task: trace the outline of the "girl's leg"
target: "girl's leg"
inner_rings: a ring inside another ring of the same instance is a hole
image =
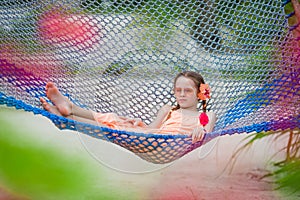
[[[46,94],[47,96],[57,108],[57,109],[61,115],[66,117],[70,115],[79,116],[77,117],[85,118],[90,120],[94,120],[94,114],[92,111],[84,109],[72,103],[67,97],[63,96],[53,82],[48,82],[46,85]],[[41,102],[43,103],[47,102],[42,98],[41,97]],[[53,110],[53,109],[51,106],[50,108]]]
[[[61,116],[62,116],[60,112],[56,106],[51,105],[48,103],[47,103],[45,99],[41,98],[41,100],[43,108],[51,113]],[[76,116],[71,114],[71,115],[66,116],[67,118],[75,120],[81,122],[88,123],[93,125],[102,126],[106,126],[104,125],[99,123],[94,120],[89,119]]]
[[[51,113],[55,114],[59,116],[62,116],[60,112],[59,111],[56,106],[51,105],[48,103],[47,103],[45,99],[41,98],[40,100],[44,109]]]
[[[72,119],[76,121],[90,124],[98,126],[107,126],[105,125],[104,125],[100,123],[99,123],[93,119],[91,119],[80,117],[75,115],[71,115],[66,118]]]

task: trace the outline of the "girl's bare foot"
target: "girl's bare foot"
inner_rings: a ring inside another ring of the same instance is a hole
[[[41,97],[40,99],[40,103],[41,102],[44,109],[51,113],[55,114],[59,116],[61,116],[61,114],[57,108],[56,106],[51,105],[48,103],[47,103],[45,99]]]
[[[53,82],[48,82],[46,85],[46,94],[47,96],[52,102],[54,104],[61,115],[66,117],[67,116],[71,115],[72,109],[72,103],[66,98],[68,97],[63,96]]]

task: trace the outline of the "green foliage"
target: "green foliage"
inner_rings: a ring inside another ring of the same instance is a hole
[[[99,185],[102,180],[99,171],[95,171],[83,158],[75,157],[71,157],[55,149],[39,145],[37,141],[30,139],[30,135],[25,131],[21,131],[16,127],[12,127],[5,123],[3,119],[4,114],[0,115],[0,184],[13,192],[29,198],[30,199],[45,199],[43,200],[52,199],[75,199],[118,199],[119,193],[112,194],[103,188],[96,188],[95,185]]]
[[[288,15],[294,12],[294,9],[292,4],[291,1],[284,7],[284,12]],[[288,22],[290,26],[296,25],[298,20],[297,19],[295,15],[292,16],[288,18]]]
[[[91,12],[91,11],[104,14],[131,14],[143,16],[144,20],[139,20],[141,24],[144,21],[157,24],[160,28],[170,27],[170,22],[174,21],[183,20],[189,23],[190,30],[189,34],[200,43],[204,47],[211,47],[210,52],[214,49],[226,48],[233,52],[237,50],[241,51],[246,50],[254,52],[262,46],[264,46],[266,40],[270,41],[269,37],[277,38],[282,31],[282,22],[278,20],[274,23],[273,18],[277,18],[277,13],[280,13],[280,8],[278,2],[274,2],[268,7],[272,12],[267,13],[260,8],[262,3],[252,3],[245,1],[238,2],[234,1],[230,2],[216,1],[217,2],[191,0],[187,1],[176,0],[170,1],[163,0],[163,1],[156,0],[144,1],[137,0],[121,1],[95,1],[87,0],[82,2],[82,6],[86,11]],[[232,36],[235,41],[231,41],[226,38],[221,38],[224,33],[228,36]],[[227,30],[224,32],[225,25]],[[271,10],[277,7],[277,10]]]
[[[132,64],[119,62],[115,62],[113,63],[104,70],[103,75],[111,75],[118,76],[122,74],[127,72],[133,68]]]
[[[37,27],[36,20],[37,22],[36,14],[32,11],[30,12],[25,12],[18,18],[11,19],[10,21],[6,21],[6,25],[0,27],[0,31],[1,37],[4,40],[0,40],[0,44],[6,44],[15,45],[18,49],[28,53],[36,53],[44,48],[43,47],[43,46],[38,39]]]
[[[241,56],[243,60],[238,59],[227,67],[223,69],[220,69],[220,73],[226,77],[236,80],[258,81],[265,80],[271,77],[277,63],[271,60],[277,60],[278,52],[276,48],[283,35],[283,31],[282,21],[278,20],[274,21],[272,19],[277,17],[281,10],[279,2],[274,2],[268,7],[268,11],[261,9],[262,1],[250,3],[249,1],[214,1],[216,2],[191,0],[187,1],[176,0],[170,1],[163,0],[163,1],[156,0],[144,1],[135,0],[125,1],[95,1],[87,0],[82,2],[82,6],[86,12],[95,12],[103,14],[111,14],[115,15],[119,14],[130,15],[134,17],[133,23],[126,27],[128,29],[142,27],[139,31],[140,45],[143,46],[149,44],[149,48],[159,51],[170,38],[176,36],[177,27],[173,23],[183,22],[185,27],[183,31],[198,42],[203,48],[210,52],[218,50],[228,53],[229,56],[234,55]]]
[[[296,196],[300,195],[300,186],[299,184],[300,176],[300,132],[299,128],[294,130],[279,131],[273,132],[268,132],[254,133],[245,138],[246,143],[235,152],[234,157],[238,157],[242,151],[251,147],[255,142],[267,137],[273,137],[274,142],[288,138],[287,142],[285,147],[280,150],[286,153],[285,159],[274,163],[274,170],[264,176],[274,177],[275,183],[279,186],[276,188],[284,193],[289,193],[286,195],[296,195]]]
[[[278,169],[274,171],[272,175],[276,178],[276,183],[279,185],[278,188],[279,189],[287,190],[285,191],[289,194],[293,194],[300,195],[300,186],[299,182],[300,178],[300,159],[296,159],[291,161],[282,163]]]

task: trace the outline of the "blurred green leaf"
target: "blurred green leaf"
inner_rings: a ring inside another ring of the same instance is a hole
[[[33,140],[27,132],[19,129],[8,124],[3,119],[3,111],[0,117],[0,184],[14,193],[33,199],[65,199],[119,199],[121,191],[112,193],[104,188],[105,182],[98,170],[97,172],[83,158],[77,157],[72,157],[59,151],[59,149],[55,149],[39,145],[37,140]],[[102,186],[97,188],[95,185]]]
[[[300,178],[300,160],[298,159],[296,160],[291,160],[293,161],[283,163],[283,165],[278,169],[273,172],[274,175],[276,179],[277,177],[278,189],[283,189],[287,190],[287,192],[292,194],[297,193],[299,196],[300,194],[300,186],[299,182]]]

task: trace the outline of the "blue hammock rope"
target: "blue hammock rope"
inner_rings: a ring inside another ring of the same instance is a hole
[[[299,36],[295,36],[292,32],[298,29],[298,24],[288,26],[287,19],[295,16],[296,10],[284,15],[284,7],[289,5],[290,1],[274,2],[269,5],[260,2],[249,6],[246,1],[238,5],[230,1],[206,3],[193,2],[188,5],[181,3],[167,5],[178,14],[165,13],[149,1],[141,2],[142,6],[131,6],[111,1],[109,14],[105,14],[100,2],[91,0],[94,4],[76,6],[71,3],[62,10],[59,5],[41,2],[42,6],[36,10],[32,4],[4,1],[0,6],[0,85],[0,105],[5,105],[47,117],[60,129],[70,129],[118,145],[132,152],[142,159],[155,164],[163,164],[172,162],[218,137],[225,135],[295,129],[300,128],[300,59]],[[172,79],[181,70],[192,70],[200,72],[212,87],[213,95],[207,108],[217,112],[218,120],[212,133],[207,133],[202,141],[193,144],[191,138],[185,135],[179,135],[131,132],[92,125],[57,116],[42,109],[39,101],[40,97],[45,97],[45,84],[49,81],[55,82],[67,97],[76,105],[101,112],[114,112],[120,115],[140,118],[148,124],[152,121],[157,110],[166,103],[174,105],[175,100],[172,96]],[[234,21],[231,15],[239,15]]]
[[[10,107],[15,107],[16,109],[20,109],[44,116],[48,118],[60,129],[74,130],[98,139],[109,141],[122,147],[134,153],[142,159],[155,164],[163,164],[172,162],[178,159],[197,148],[207,143],[217,137],[224,135],[230,135],[242,133],[262,132],[266,131],[292,129],[300,127],[300,115],[286,119],[281,119],[277,121],[266,122],[245,127],[212,132],[208,134],[206,134],[203,140],[193,144],[191,138],[185,135],[167,135],[131,132],[107,128],[84,123],[65,118],[48,112],[42,109],[34,107],[12,97],[8,97],[0,92],[0,104],[5,104]]]

